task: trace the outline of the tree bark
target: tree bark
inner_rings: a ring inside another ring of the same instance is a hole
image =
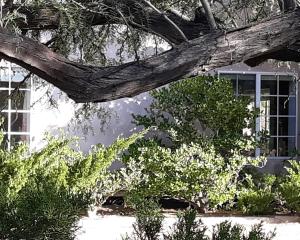
[[[216,31],[177,46],[161,55],[153,57],[143,61],[134,62],[112,67],[96,67],[75,63],[53,52],[45,46],[29,38],[15,35],[5,29],[0,29],[0,57],[20,65],[64,91],[76,102],[102,102],[135,95],[183,78],[193,76],[206,71],[240,62],[257,58],[268,55],[272,59],[272,53],[277,52],[295,43],[300,37],[300,10],[292,12],[269,19],[253,25],[227,32]],[[289,56],[285,56],[287,60],[294,60],[289,58]],[[295,59],[299,60],[298,54]]]

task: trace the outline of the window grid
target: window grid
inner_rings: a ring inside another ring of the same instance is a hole
[[[26,141],[30,144],[30,113],[31,97],[30,97],[32,85],[30,81],[30,87],[25,87],[21,86],[19,89],[20,92],[26,92],[25,98],[29,97],[29,109],[17,109],[18,107],[14,109],[12,107],[12,101],[9,97],[7,101],[7,106],[0,112],[7,113],[7,131],[4,130],[3,133],[7,136],[7,140],[6,145],[9,150],[12,146],[12,138],[15,136],[23,136],[27,139]],[[22,74],[22,68],[19,67],[7,62],[1,61],[0,64],[1,80],[0,78],[1,83],[8,82],[8,87],[0,87],[0,92],[7,91],[9,96],[14,89],[11,82],[15,82],[17,83],[21,81],[13,81],[13,69],[18,71],[19,77],[24,77],[24,74]],[[26,124],[27,131],[12,131],[12,114],[24,114],[28,115],[26,119],[27,123]],[[26,94],[30,94],[28,97]]]
[[[247,75],[251,75],[256,74],[255,100],[255,104],[260,110],[261,108],[262,97],[276,97],[277,102],[276,105],[276,115],[265,113],[267,114],[262,116],[266,118],[269,117],[269,122],[271,117],[276,117],[276,135],[271,135],[276,141],[276,147],[277,151],[276,154],[276,158],[287,158],[279,155],[279,139],[286,138],[294,138],[295,147],[297,146],[298,116],[297,114],[298,110],[298,86],[294,79],[294,75],[295,74],[289,73],[283,73],[261,72],[257,73],[251,72],[229,71],[218,71],[218,77],[221,74],[235,75],[236,86],[235,90],[237,96],[242,95],[238,93],[238,87],[239,83],[238,76],[241,74]],[[267,76],[276,77],[277,94],[263,94],[261,84],[262,80],[262,76]],[[288,102],[292,96],[295,98],[295,114],[284,115],[280,115],[280,103],[279,99],[284,97],[288,98]],[[295,118],[295,130],[291,136],[289,130],[287,135],[279,135],[279,118],[288,118],[288,120]],[[293,80],[292,82],[295,84],[295,89],[293,94],[288,95],[284,94],[280,95],[280,77],[284,76],[290,76]],[[256,135],[261,129],[261,121],[262,115],[258,115],[260,116],[256,119]],[[259,151],[262,149],[256,149],[256,156],[260,156],[261,152]],[[289,148],[289,142],[288,145]]]

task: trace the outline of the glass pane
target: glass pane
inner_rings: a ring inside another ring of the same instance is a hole
[[[284,137],[280,138],[278,138],[278,156],[290,156],[295,149],[295,138],[291,137],[282,138]]]
[[[250,74],[239,74],[238,77],[238,94],[255,95],[256,77],[256,75]]]
[[[277,97],[261,97],[260,107],[260,111],[262,115],[277,115]]]
[[[296,97],[279,97],[279,115],[283,115],[294,116],[296,115]]]
[[[30,81],[28,80],[26,81],[25,82],[21,84],[20,82],[11,82],[11,88],[13,89],[17,88],[26,89],[30,89],[30,83],[29,83]]]
[[[279,95],[295,95],[295,89],[296,89],[294,81],[292,76],[279,76]]]
[[[1,129],[5,132],[9,131],[8,130],[8,113],[5,113],[1,112],[0,115],[1,122],[2,124],[0,125],[0,129]],[[2,122],[3,120],[3,124]]]
[[[0,90],[0,110],[8,109],[8,98],[9,94],[8,90]]]
[[[11,100],[11,106],[12,110],[17,110],[15,109],[22,110],[29,110],[30,108],[30,92],[28,91],[24,91],[20,90]]]
[[[11,113],[11,131],[14,132],[28,132],[29,130],[29,113]]]
[[[9,135],[5,134],[4,133],[3,140],[0,145],[1,148],[3,149],[7,149],[8,147],[8,136]]]
[[[277,155],[277,138],[275,138],[271,137],[266,143],[264,147],[261,148],[261,151],[262,155],[270,157],[276,157]]]
[[[277,119],[276,117],[262,116],[260,118],[260,129],[266,131],[267,131],[268,134],[273,136],[277,136]]]
[[[262,75],[261,78],[261,95],[277,95],[277,81],[276,76],[268,75]]]
[[[233,89],[235,94],[236,94],[237,78],[237,74],[232,74],[220,73],[220,78],[225,78],[231,80]]]
[[[11,147],[17,145],[22,142],[25,143],[29,143],[29,136],[27,135],[11,135]]]
[[[15,82],[19,82],[23,81],[25,76],[26,76],[26,73],[22,68],[18,67],[13,67],[12,70],[12,81]]]
[[[1,75],[1,81],[6,82],[8,83],[10,78],[9,69],[10,68],[3,67],[3,69],[2,67],[0,71]]]
[[[278,129],[278,135],[281,136],[295,136],[296,134],[296,117],[281,117],[279,118]]]

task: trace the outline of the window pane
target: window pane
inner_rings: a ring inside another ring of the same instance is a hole
[[[30,92],[28,91],[24,91],[20,90],[14,97],[11,101],[11,106],[12,110],[29,110],[30,108]]]
[[[231,80],[233,89],[235,94],[236,94],[237,78],[237,74],[230,74],[220,73],[220,77],[223,78],[227,78],[225,79]]]
[[[8,109],[8,98],[9,94],[8,90],[0,90],[0,110]]]
[[[261,149],[262,156],[263,155],[270,157],[276,157],[277,155],[277,138],[270,137],[272,138],[268,139],[267,144],[266,142],[265,147]]]
[[[262,115],[277,115],[277,97],[261,97],[260,107],[260,111]]]
[[[3,140],[0,145],[1,148],[3,149],[7,149],[8,147],[8,136],[9,135],[5,134],[4,133]]]
[[[295,138],[291,137],[285,138],[281,137],[283,138],[278,138],[278,156],[290,156],[293,150],[294,151],[295,149]]]
[[[279,76],[279,95],[295,95],[295,84],[292,76]]]
[[[238,94],[255,95],[256,77],[256,75],[250,74],[239,74],[238,77]]]
[[[261,115],[260,120],[261,130],[267,131],[269,135],[276,136],[277,136],[277,119],[276,117],[262,116]]]
[[[2,113],[4,112],[0,113],[0,116],[1,122],[3,121],[2,125],[0,126],[1,130],[2,128],[4,132],[7,132],[8,130],[8,113]]]
[[[23,142],[24,143],[29,143],[29,136],[27,135],[11,135],[11,146],[15,146],[18,145],[18,144]]]
[[[279,97],[279,115],[284,115],[295,116],[296,114],[296,97]]]
[[[279,118],[278,135],[281,136],[295,136],[296,134],[296,117],[281,117]]]
[[[277,77],[273,75],[262,75],[261,78],[261,95],[277,95]]]
[[[11,113],[11,131],[14,132],[28,132],[29,130],[29,114],[27,113]]]

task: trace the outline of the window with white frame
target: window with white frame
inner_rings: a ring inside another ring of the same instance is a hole
[[[242,95],[248,96],[253,100],[251,105],[254,106],[260,110],[260,114],[256,121],[256,133],[263,131],[267,132],[269,136],[265,145],[261,148],[256,150],[256,156],[263,155],[271,157],[287,157],[291,155],[296,148],[297,140],[297,86],[294,75],[288,74],[256,73],[244,73],[226,72],[220,71],[218,76],[226,78],[231,80],[233,85],[234,90],[237,96]]]
[[[19,142],[25,142],[29,143],[30,139],[30,95],[31,92],[30,83],[22,82],[24,79],[26,74],[23,69],[16,65],[7,62],[1,61],[0,64],[0,107],[1,111],[0,115],[3,120],[1,127],[3,131],[4,135],[4,140],[2,145],[8,148],[10,148],[14,145]],[[16,87],[19,91],[15,91],[12,97],[9,98],[13,92]]]

